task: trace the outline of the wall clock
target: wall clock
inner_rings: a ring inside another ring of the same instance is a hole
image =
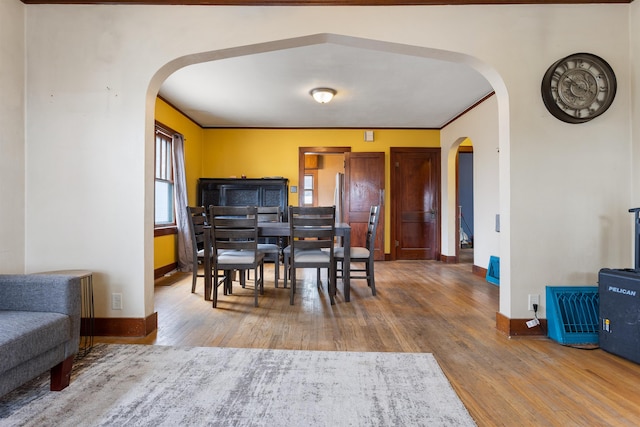
[[[587,53],[576,53],[563,58],[552,64],[543,76],[541,89],[543,102],[550,113],[557,118],[565,122],[574,124],[586,122],[602,114],[609,108],[615,97],[617,85],[616,78],[613,70],[605,60],[595,55]]]

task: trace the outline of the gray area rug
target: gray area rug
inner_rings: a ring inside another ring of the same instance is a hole
[[[99,344],[86,356],[76,362],[70,386],[61,392],[48,392],[48,375],[44,375],[0,399],[0,426],[336,426],[476,426],[431,354],[413,353],[337,352]]]

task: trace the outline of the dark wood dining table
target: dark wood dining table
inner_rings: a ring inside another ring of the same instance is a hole
[[[336,236],[341,237],[344,250],[343,272],[342,277],[345,302],[350,302],[350,242],[351,228],[348,223],[335,223],[335,230]],[[290,228],[288,222],[258,222],[258,232],[260,237],[290,237]],[[204,277],[205,285],[205,299],[210,301],[213,284],[212,277],[211,254],[207,252],[211,250],[210,233],[205,233],[205,240],[204,245],[205,249],[204,260],[204,269],[205,273]]]

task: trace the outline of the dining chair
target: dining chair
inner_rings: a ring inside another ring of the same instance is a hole
[[[281,239],[276,237],[260,237],[258,243],[258,250],[265,254],[264,262],[273,262],[275,271],[274,275],[275,287],[278,287],[280,264],[280,259],[282,251]],[[282,222],[282,214],[280,206],[270,206],[268,207],[262,206],[257,207],[258,222]]]
[[[371,289],[372,295],[376,296],[374,268],[374,254],[376,234],[380,213],[380,206],[371,206],[370,211],[365,242],[365,247],[350,247],[350,279],[366,279],[368,285]],[[343,279],[344,247],[336,247],[334,250],[334,267],[336,274],[336,278]],[[360,268],[354,268],[354,263],[364,263],[364,266]],[[353,275],[354,272],[359,274]]]
[[[192,285],[191,292],[195,294],[196,285],[198,277],[204,277],[205,271],[203,274],[199,274],[199,264],[204,264],[204,240],[205,242],[204,233],[209,231],[206,227],[208,224],[206,210],[204,207],[193,207],[187,206],[187,214],[189,218],[189,228],[192,244],[193,259],[192,266]]]
[[[214,278],[213,287],[213,307],[217,307],[217,288],[222,284],[225,294],[232,294],[233,273],[237,270],[241,279],[244,279],[246,270],[254,270],[254,305],[258,307],[258,294],[263,294],[264,254],[258,250],[258,225],[257,206],[210,206],[210,216],[214,256],[213,265]],[[221,279],[219,271],[224,272]]]
[[[293,306],[296,287],[296,269],[301,268],[317,268],[317,284],[320,289],[321,285],[319,269],[327,267],[328,289],[331,305],[335,304],[335,287],[336,275],[333,269],[334,263],[335,211],[335,206],[329,207],[300,207],[290,206],[289,211],[290,241],[290,257],[289,264],[291,271],[290,302]]]

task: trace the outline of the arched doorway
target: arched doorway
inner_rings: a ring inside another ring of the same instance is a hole
[[[167,77],[180,68],[193,64],[204,62],[304,46],[329,43],[355,47],[362,49],[373,50],[427,58],[436,58],[447,61],[462,63],[472,67],[488,80],[496,91],[498,102],[497,101],[498,132],[497,141],[505,153],[501,158],[500,162],[507,162],[500,169],[501,176],[500,199],[501,210],[509,206],[509,183],[508,150],[509,139],[508,124],[508,99],[505,86],[500,77],[494,70],[472,57],[463,54],[424,47],[406,45],[332,34],[318,34],[313,35],[235,48],[189,55],[170,62],[161,68],[151,80],[147,94],[147,141],[152,140],[153,106],[161,84]],[[509,232],[509,221],[502,223],[502,232],[501,239],[507,242],[504,247],[508,248]],[[508,283],[508,268],[506,268],[506,274],[502,274],[505,290]],[[146,295],[153,295],[153,290],[148,288],[153,285],[145,283],[146,289]],[[502,265],[508,265],[507,254],[502,261]],[[145,247],[145,252],[151,250],[152,246],[148,243]],[[449,228],[457,229],[455,225]]]

